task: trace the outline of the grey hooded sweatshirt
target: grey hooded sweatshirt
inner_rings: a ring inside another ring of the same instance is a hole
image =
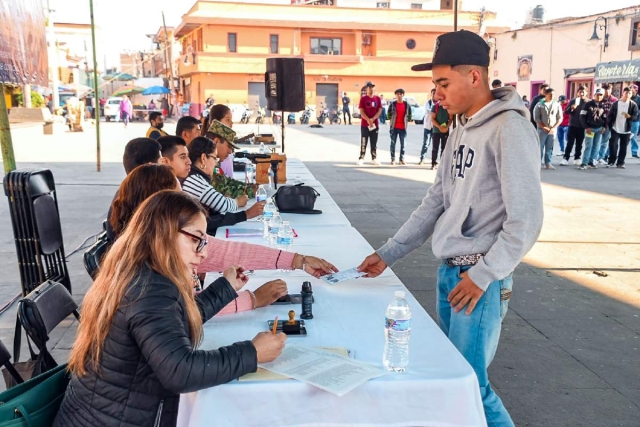
[[[434,184],[429,189],[421,204],[396,234],[376,252],[389,266],[424,244],[433,234],[432,247],[435,256],[440,259],[479,253],[486,254],[469,272],[469,276],[477,286],[484,290],[493,282],[508,276],[532,247],[540,233],[543,220],[543,206],[540,180],[539,139],[529,120],[529,113],[516,91],[509,86],[491,91],[495,99],[471,117],[460,119],[460,125],[451,132]]]

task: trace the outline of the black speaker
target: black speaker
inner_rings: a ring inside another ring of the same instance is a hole
[[[265,94],[267,101],[267,109],[274,111],[280,111],[297,112],[305,109],[305,85],[304,60],[299,58],[269,58],[266,60],[265,87]]]

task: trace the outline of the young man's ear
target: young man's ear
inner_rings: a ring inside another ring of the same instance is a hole
[[[159,164],[170,165],[170,159],[164,156],[161,156],[158,162]]]

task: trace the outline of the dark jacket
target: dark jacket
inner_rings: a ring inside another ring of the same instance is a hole
[[[112,324],[104,345],[98,373],[88,366],[88,373],[81,378],[72,376],[59,412],[53,427],[85,427],[108,426],[126,427],[141,426],[176,426],[180,394],[199,390],[226,383],[247,373],[255,372],[257,368],[257,351],[249,340],[210,351],[194,350],[191,344],[189,327],[184,303],[174,283],[146,267],[128,288],[127,292],[113,318]],[[220,277],[195,298],[204,323],[238,295],[226,279]]]
[[[396,106],[397,102],[396,99],[389,104],[387,111],[387,117],[390,121],[390,130],[394,129],[396,120],[397,112]],[[404,126],[405,131],[408,127],[408,123],[412,120],[412,111],[410,106],[407,101],[402,101],[405,107],[404,118]]]
[[[584,107],[581,111],[580,116],[582,127],[586,129],[603,127],[606,123],[606,118],[602,104],[602,102],[598,102],[594,100],[590,100],[592,101],[587,102]]]
[[[207,219],[207,235],[215,236],[218,228],[226,226],[231,226],[247,220],[246,211],[231,212],[223,214],[221,214],[207,206],[203,205],[208,212]],[[208,181],[212,178],[193,165],[192,164],[189,174],[189,176],[196,174],[200,175]]]
[[[630,132],[632,122],[638,120],[639,110],[637,104],[629,98],[629,105],[627,113],[630,115],[630,118],[626,119],[625,128],[625,132]],[[608,124],[609,128],[613,129],[618,113],[618,106],[620,101],[619,100],[611,106],[607,119]]]
[[[588,101],[583,100],[579,98],[574,98],[569,102],[565,108],[565,112],[570,114],[569,126],[581,128],[583,127],[580,118],[580,114],[582,110]],[[573,110],[571,108],[575,103],[575,99],[580,99],[579,105]]]
[[[541,100],[545,98],[545,96],[543,95],[536,95],[531,101],[529,108],[530,116],[530,120],[533,125],[537,130],[537,123],[535,122],[534,115],[534,110],[537,105]]]

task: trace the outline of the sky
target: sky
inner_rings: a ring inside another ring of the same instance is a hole
[[[183,15],[195,4],[196,0],[93,0],[95,9],[94,13],[96,24],[100,29],[98,43],[105,55],[108,67],[117,67],[119,63],[119,53],[123,51],[136,51],[150,49],[151,43],[145,34],[155,34],[162,24],[162,14],[164,10],[167,26],[178,26]],[[463,10],[478,11],[484,6],[487,10],[497,12],[498,23],[515,28],[521,27],[524,23],[528,10],[541,4],[545,9],[545,19],[554,19],[571,16],[586,16],[626,7],[638,5],[638,0],[581,1],[577,10],[575,1],[549,0],[462,0]],[[89,0],[43,0],[44,4],[49,3],[49,7],[54,10],[54,22],[90,23]],[[339,0],[345,4],[349,0]],[[105,58],[99,58],[101,64]]]

